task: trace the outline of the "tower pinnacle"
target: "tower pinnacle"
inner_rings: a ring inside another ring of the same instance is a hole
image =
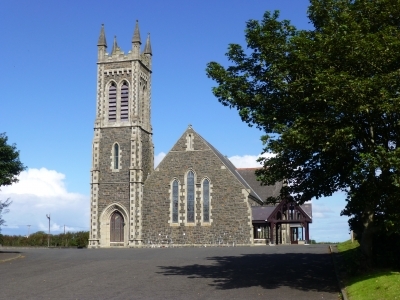
[[[143,53],[145,54],[149,54],[152,55],[152,52],[150,40],[150,33],[149,33],[147,38],[145,48]]]
[[[141,44],[141,42],[139,26],[138,20],[136,20],[136,23],[133,37],[132,38],[132,43],[137,43]]]
[[[98,40],[98,44],[96,45],[101,46],[107,47],[106,39],[105,35],[104,24],[102,24],[100,35]]]
[[[117,38],[118,37],[114,36],[114,40],[112,50],[111,55],[115,54],[117,52],[121,51],[121,50],[118,45],[117,42]]]

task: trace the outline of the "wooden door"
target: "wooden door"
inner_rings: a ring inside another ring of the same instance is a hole
[[[110,237],[111,237],[110,241],[113,242],[124,242],[124,220],[122,214],[117,211],[112,214],[111,219]]]

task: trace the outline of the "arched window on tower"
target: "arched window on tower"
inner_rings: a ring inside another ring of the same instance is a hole
[[[108,92],[108,99],[109,103],[108,112],[108,120],[111,122],[115,122],[116,120],[116,111],[117,107],[116,98],[117,94],[116,93],[116,86],[114,82],[110,85]]]
[[[178,223],[179,221],[179,184],[177,180],[174,180],[172,186],[172,222],[174,223]]]
[[[193,171],[189,171],[187,175],[187,222],[195,222],[195,192],[194,179],[194,175]]]
[[[114,169],[118,170],[119,168],[119,146],[116,142],[114,145],[113,153],[114,163]]]
[[[121,87],[121,102],[120,111],[121,113],[120,118],[123,122],[123,120],[128,120],[129,102],[129,88],[127,83],[125,82],[124,82]]]
[[[208,178],[203,181],[203,192],[202,190],[203,198],[203,222],[210,222],[210,186]]]

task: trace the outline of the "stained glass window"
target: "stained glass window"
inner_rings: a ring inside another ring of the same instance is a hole
[[[179,203],[179,187],[177,179],[176,181],[175,179],[173,183],[172,194],[172,222],[174,223],[178,223],[178,219]]]
[[[114,145],[114,169],[119,169],[119,147],[117,143],[115,144]]]
[[[203,182],[203,222],[209,222],[209,197],[209,182],[206,178]]]
[[[195,199],[194,180],[194,172],[190,171],[187,176],[187,222],[195,222]]]

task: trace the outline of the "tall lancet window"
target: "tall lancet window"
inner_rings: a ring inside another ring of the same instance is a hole
[[[187,222],[195,222],[195,194],[194,177],[194,173],[190,170],[187,176]]]
[[[112,122],[115,122],[116,120],[116,115],[117,103],[116,101],[117,91],[115,83],[111,83],[110,88],[109,86],[108,97],[109,104],[108,111],[108,120]]]
[[[128,120],[128,112],[129,90],[128,84],[125,81],[121,87],[121,100],[120,113],[121,111],[120,119],[123,120]]]
[[[178,223],[179,209],[179,185],[177,180],[175,180],[173,181],[172,190],[172,222],[174,223]]]
[[[203,222],[209,222],[210,220],[210,191],[209,187],[210,185],[208,180],[206,178],[203,182]]]
[[[114,169],[119,169],[119,146],[116,142],[114,145]]]

